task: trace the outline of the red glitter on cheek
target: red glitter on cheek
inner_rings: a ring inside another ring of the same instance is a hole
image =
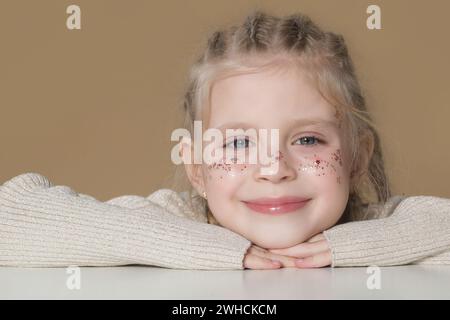
[[[237,176],[245,173],[246,170],[248,166],[243,164],[234,164],[237,162],[237,158],[232,158],[231,160],[232,164],[230,164],[219,162],[215,162],[207,166],[208,173],[208,177],[210,180],[214,177],[216,177],[216,179],[221,179],[225,178],[223,173],[227,174],[227,176]],[[211,173],[213,172],[217,173],[213,176]]]
[[[328,165],[327,161],[321,160],[322,159],[317,159],[314,161],[315,165],[315,169],[323,171],[317,174],[319,176],[323,176],[325,175],[324,168],[323,164],[324,165],[327,167],[328,167]]]
[[[218,163],[217,162],[209,165],[208,164],[208,169],[211,170],[213,169],[218,170],[230,171],[231,169],[231,164],[228,164]]]
[[[336,151],[331,154],[333,160],[339,163],[339,164],[342,168],[342,158],[341,151],[342,150],[338,149]]]
[[[309,165],[305,165],[301,164],[298,169],[298,170],[303,171],[305,171],[309,169],[314,169],[316,172],[315,176],[325,176],[325,175],[330,169],[332,174],[333,173],[337,175],[337,171],[335,166],[333,164],[326,160],[319,158],[318,155],[314,154],[313,158],[309,161],[311,161]]]
[[[327,160],[319,158],[318,154],[314,154],[313,157],[305,157],[307,160],[306,164],[300,163],[298,170],[301,171],[309,171],[311,168],[316,176],[334,175],[336,180],[337,184],[341,184],[342,181],[337,168],[333,163]],[[333,156],[331,160],[338,161],[342,167],[342,162],[339,160],[341,159],[340,154],[339,148],[336,152],[332,153]]]

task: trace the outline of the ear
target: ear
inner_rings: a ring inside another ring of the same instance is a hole
[[[374,150],[375,144],[375,140],[373,135],[371,131],[366,130],[360,137],[359,141],[360,145],[360,152],[358,160],[353,169],[351,175],[353,185],[357,185],[360,181],[361,177],[369,170],[369,166]]]
[[[205,192],[205,187],[201,165],[199,164],[185,164],[185,170],[188,178],[190,182],[197,192],[198,194],[202,194],[204,190]]]
[[[182,144],[181,147],[181,153],[183,158],[185,170],[187,176],[192,186],[194,187],[198,194],[202,194],[205,189],[204,179],[202,169],[202,164],[194,164],[191,155],[191,149],[190,145]]]

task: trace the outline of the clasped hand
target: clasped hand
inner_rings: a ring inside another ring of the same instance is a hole
[[[329,266],[331,265],[332,259],[331,251],[327,241],[322,232],[302,243],[288,248],[278,249],[266,249],[253,244],[248,250],[244,258],[244,268],[249,269],[275,269],[285,267],[308,268],[317,268]]]

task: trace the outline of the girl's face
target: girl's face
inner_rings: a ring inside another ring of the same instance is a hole
[[[279,129],[279,152],[271,155],[274,161],[278,161],[278,170],[265,172],[259,169],[269,166],[251,162],[225,164],[225,157],[212,164],[203,163],[197,173],[199,183],[194,185],[200,193],[206,190],[209,207],[214,216],[221,225],[245,237],[257,245],[267,248],[283,248],[292,246],[302,242],[334,225],[342,215],[348,201],[350,176],[349,155],[343,130],[339,126],[339,120],[335,116],[335,110],[306,79],[300,72],[283,72],[263,71],[258,73],[239,75],[220,80],[212,87],[209,127],[221,129],[225,140],[216,146],[222,148],[224,156],[227,148],[232,148],[236,154],[249,153],[249,148],[255,148],[258,144],[254,137],[239,135],[232,137],[226,135],[225,129],[268,129]],[[274,214],[261,213],[251,202],[261,198],[277,198],[290,196],[309,199],[303,207],[286,209],[286,206],[259,207],[275,213],[282,207],[289,212]],[[266,154],[270,155],[270,146]]]

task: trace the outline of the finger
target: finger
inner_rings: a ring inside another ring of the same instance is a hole
[[[307,240],[307,242],[316,242],[322,240],[326,240],[323,234],[324,233],[320,233]]]
[[[277,269],[281,267],[281,263],[275,264],[272,260],[259,256],[252,254],[247,254],[244,260],[244,268],[253,269]]]
[[[276,254],[268,252],[267,252],[265,256],[267,258],[273,260],[280,261],[282,265],[282,267],[296,267],[295,262],[296,258],[283,255]]]
[[[261,251],[260,250],[255,248],[251,251],[251,253],[261,257],[267,258],[267,259],[280,261],[283,267],[296,267],[295,262],[296,258],[284,255],[274,253],[267,251],[269,250]]]
[[[257,250],[261,252],[267,252],[268,250],[264,248],[258,246],[254,244],[252,244],[252,247]]]
[[[325,241],[320,241],[316,242],[305,242],[292,247],[287,248],[283,249],[270,249],[269,251],[273,253],[285,255],[293,257],[301,258],[311,256],[318,253],[328,250],[328,243]]]
[[[329,266],[331,265],[331,251],[327,251],[302,259],[303,261],[296,260],[296,266],[299,268],[317,268]]]
[[[289,248],[281,249],[270,249],[269,251],[273,253],[290,256],[293,257],[302,258],[310,256],[329,250],[328,244],[326,240],[323,240],[315,242],[308,243],[310,242],[305,242],[295,246]]]

